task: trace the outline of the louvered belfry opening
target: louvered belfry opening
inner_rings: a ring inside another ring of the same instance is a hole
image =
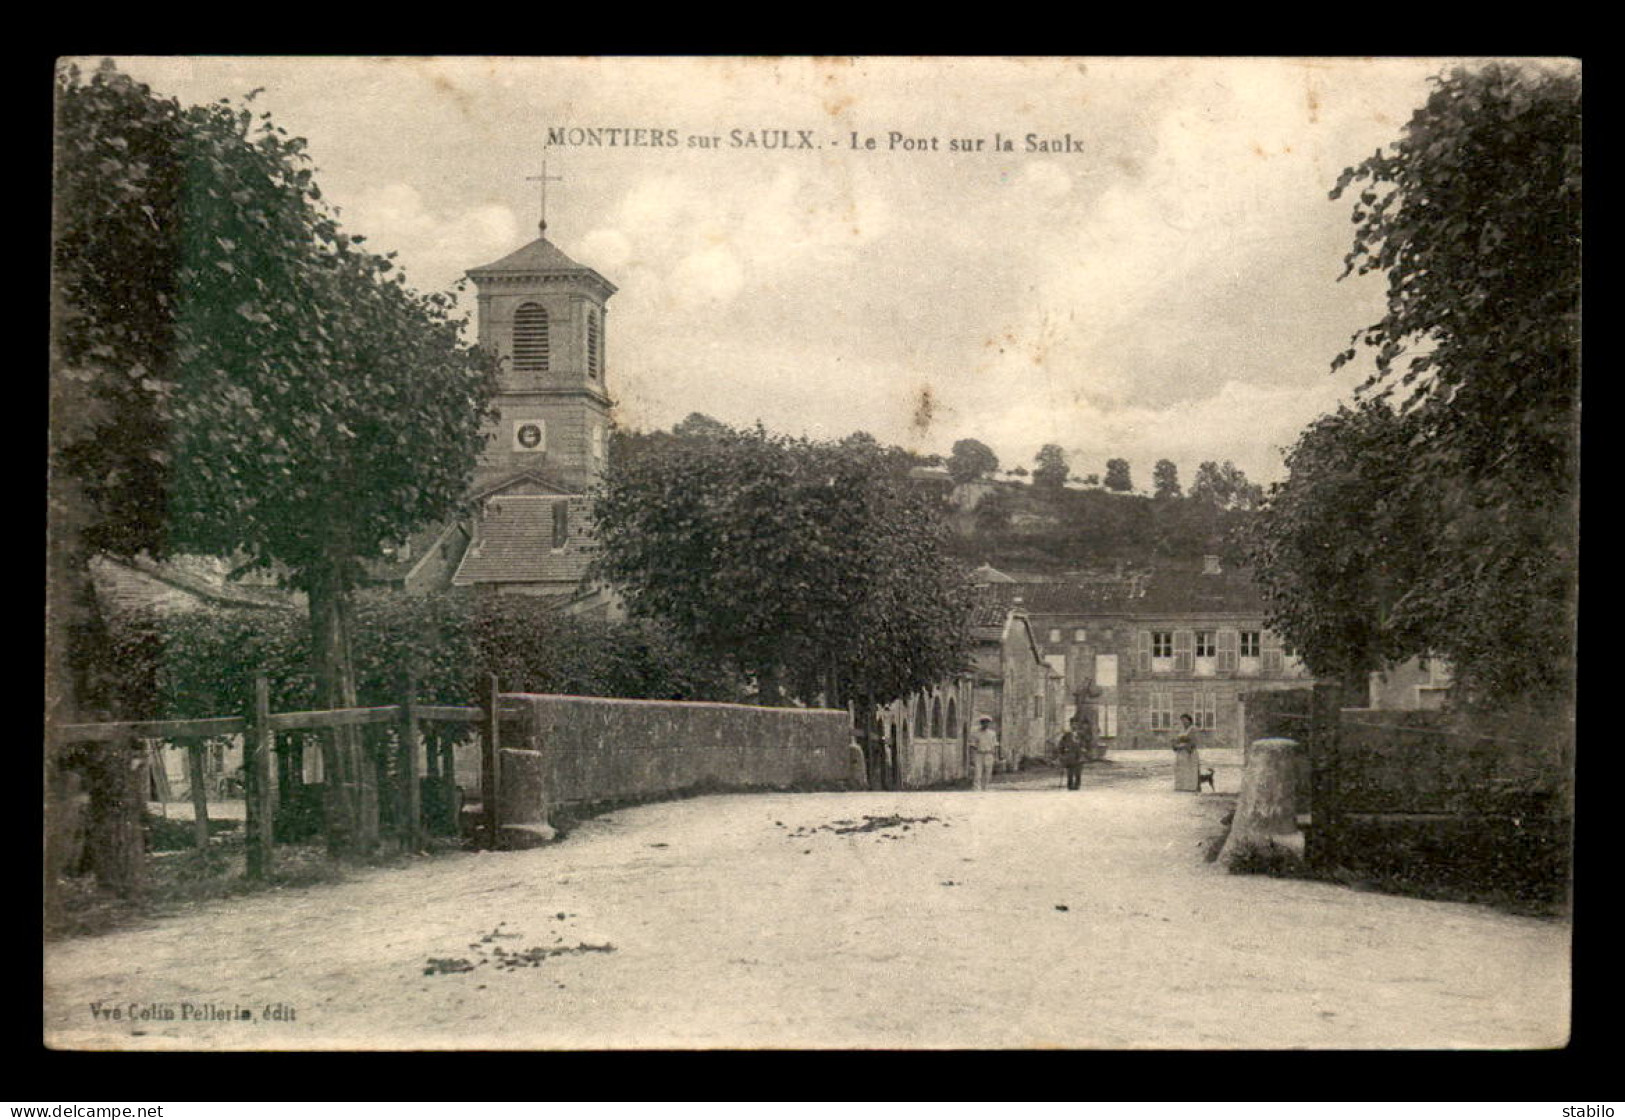
[[[544,308],[534,303],[527,303],[518,308],[514,317],[513,340],[513,364],[515,371],[546,372],[549,368],[550,347],[548,314]]]
[[[597,313],[589,310],[587,320],[587,347],[588,369],[589,375],[595,379],[600,375],[600,328]]]

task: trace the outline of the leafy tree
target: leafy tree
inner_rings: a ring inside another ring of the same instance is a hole
[[[312,177],[304,143],[249,109],[226,103],[184,109],[105,65],[87,81],[70,66],[58,78],[54,263],[52,509],[62,533],[59,573],[72,584],[90,551],[235,555],[278,572],[308,595],[319,702],[336,707],[354,705],[353,599],[362,560],[460,507],[478,454],[494,379],[489,358],[463,343],[450,296],[408,290],[389,259],[368,252],[341,230]],[[338,732],[329,771],[334,850],[364,850],[376,837],[376,798],[356,735]]]
[[[1333,368],[1353,359],[1361,346],[1374,353],[1376,369],[1363,388],[1414,416],[1419,438],[1408,460],[1414,485],[1430,487],[1438,502],[1429,563],[1401,603],[1409,619],[1455,667],[1459,689],[1470,701],[1562,702],[1572,695],[1576,584],[1579,253],[1581,193],[1580,78],[1573,64],[1496,63],[1443,76],[1391,147],[1343,173],[1331,194],[1335,200],[1357,187],[1354,242],[1343,274],[1387,273],[1387,312],[1337,357]]]
[[[673,426],[671,434],[682,437],[716,438],[726,434],[731,430],[729,426],[703,413],[691,412],[684,420]]]
[[[1154,466],[1153,476],[1154,498],[1161,499],[1175,499],[1182,496],[1181,485],[1178,478],[1178,469],[1175,463],[1167,459],[1160,459]]]
[[[1263,497],[1262,488],[1248,480],[1245,473],[1227,459],[1222,465],[1213,461],[1205,461],[1200,464],[1190,491],[1190,498],[1222,510],[1249,510],[1257,508]]]
[[[937,681],[961,668],[967,647],[965,573],[944,551],[946,529],[935,503],[908,483],[908,456],[866,440],[819,443],[776,436],[760,428],[705,441],[675,441],[626,462],[611,462],[597,509],[601,572],[623,590],[635,616],[659,620],[698,651],[730,664],[756,681],[762,701],[882,704]]]
[[[999,463],[995,453],[983,443],[974,439],[962,439],[955,443],[947,463],[949,474],[956,483],[965,483],[990,475],[998,469]]]
[[[1036,457],[1036,467],[1032,473],[1033,485],[1048,490],[1061,490],[1069,475],[1069,468],[1062,448],[1054,444],[1046,444],[1039,451]]]
[[[1128,492],[1133,490],[1130,471],[1130,465],[1127,460],[1119,458],[1112,458],[1107,461],[1104,478],[1104,485],[1108,489],[1120,492]]]
[[[1311,424],[1287,455],[1288,478],[1273,487],[1252,533],[1251,559],[1260,589],[1270,606],[1270,623],[1317,676],[1342,680],[1359,689],[1367,672],[1427,650],[1426,639],[1403,600],[1428,568],[1429,508],[1426,491],[1411,486],[1419,429],[1414,417],[1403,417],[1381,402],[1368,402],[1356,410],[1344,408]]]

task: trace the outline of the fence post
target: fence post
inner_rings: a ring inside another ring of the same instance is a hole
[[[1338,685],[1317,684],[1312,687],[1308,756],[1310,768],[1310,827],[1306,835],[1305,858],[1310,867],[1326,867],[1336,862],[1339,811],[1336,773],[1342,691]]]
[[[489,674],[487,685],[482,691],[480,705],[483,711],[481,730],[482,798],[489,845],[496,848],[500,830],[498,735],[499,726],[498,687],[496,674]]]
[[[420,738],[415,705],[416,678],[409,670],[403,676],[397,744],[397,778],[398,836],[404,852],[417,852],[421,846],[421,801],[419,772]]]
[[[273,791],[270,772],[274,737],[270,722],[268,678],[262,674],[256,676],[253,714],[245,741],[246,855],[246,873],[250,879],[263,878],[272,871],[274,858]]]
[[[200,852],[206,851],[209,844],[209,822],[205,759],[208,740],[188,739],[184,745],[187,755],[187,768],[191,802],[194,810],[194,830],[196,846]]]

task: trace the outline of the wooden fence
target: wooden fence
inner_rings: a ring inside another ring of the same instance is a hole
[[[433,722],[477,725],[483,742],[482,757],[490,757],[496,738],[497,703],[494,677],[476,707],[419,704],[415,699],[416,685],[410,677],[403,678],[400,703],[382,706],[276,713],[270,712],[268,679],[261,675],[256,681],[252,711],[238,717],[61,724],[47,727],[47,749],[54,751],[82,742],[127,743],[134,749],[141,740],[181,741],[187,750],[199,847],[208,845],[208,810],[203,778],[205,741],[224,736],[242,736],[244,744],[246,868],[249,878],[264,878],[274,867],[274,828],[278,791],[272,762],[277,732],[320,731],[349,726],[390,725],[395,728],[395,781],[393,785],[395,838],[404,851],[417,850],[423,839],[420,778],[427,772],[419,724]],[[495,774],[487,774],[487,790],[494,788]]]

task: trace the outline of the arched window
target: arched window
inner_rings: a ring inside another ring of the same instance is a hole
[[[549,369],[550,348],[548,315],[544,308],[534,303],[526,303],[517,309],[514,316],[513,339],[513,367],[516,371],[545,372]]]
[[[941,699],[937,698],[933,702],[931,730],[933,738],[941,738],[943,734],[943,713]]]
[[[930,731],[927,705],[925,696],[922,694],[919,698],[915,707],[915,713],[913,722],[917,735],[924,738]]]
[[[947,714],[946,737],[951,738],[957,738],[959,734],[958,716],[955,698],[950,697],[947,707]]]
[[[599,376],[601,368],[601,338],[599,318],[596,311],[589,310],[587,316],[587,365],[589,376],[595,379]]]

